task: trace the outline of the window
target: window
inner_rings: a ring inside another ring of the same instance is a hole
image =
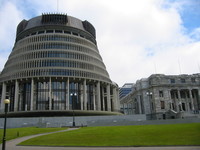
[[[159,97],[163,97],[163,91],[159,91]]]
[[[196,83],[196,79],[195,78],[191,78],[191,82],[194,83]]]
[[[170,79],[170,83],[175,83],[175,79]]]
[[[38,34],[43,34],[45,32],[43,31],[38,31]]]
[[[186,82],[185,79],[181,78],[181,83],[185,83]]]
[[[161,109],[165,109],[165,102],[164,101],[160,101],[161,103]]]
[[[35,32],[30,35],[36,35],[36,32]]]
[[[71,32],[73,33],[71,34],[78,36],[78,33]]]
[[[46,33],[53,33],[53,30],[47,30]]]
[[[62,33],[62,30],[55,30],[55,33]]]
[[[69,31],[64,31],[65,34],[71,34],[71,32]]]

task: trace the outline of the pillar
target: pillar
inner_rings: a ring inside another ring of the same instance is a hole
[[[51,82],[52,84],[51,78],[50,76],[49,81],[49,110],[53,109],[52,108],[52,85]]]
[[[69,78],[67,79],[66,90],[66,110],[69,110],[69,99],[70,95],[69,90]]]
[[[97,98],[96,103],[97,101],[96,105],[96,109],[97,111],[101,111],[101,105],[100,92],[100,83],[99,80],[96,86],[97,87],[96,90]]]
[[[4,82],[3,81],[2,92],[1,105],[1,111],[4,111],[5,104],[4,106],[4,101],[6,98],[6,83]]]
[[[137,95],[138,99],[137,97],[138,103],[139,114],[142,114],[141,108],[141,104],[140,95]]]
[[[34,79],[32,77],[31,84],[31,98],[30,109],[32,112],[33,109],[33,105],[34,107],[33,103],[34,99]]]
[[[188,96],[187,92],[189,91],[185,90],[185,94],[186,106],[186,111],[190,111],[189,102]]]
[[[173,109],[172,101],[171,94],[170,90],[168,90],[168,91],[168,97],[169,101],[168,101],[170,106],[169,106],[172,111]]]
[[[112,91],[113,89],[113,111],[118,111],[117,104],[117,94],[116,87],[113,87]]]
[[[86,79],[84,79],[83,86],[83,99],[84,107],[83,105],[84,110],[87,110],[87,92]]]
[[[119,90],[117,86],[116,91],[116,97],[117,95],[116,99],[117,97],[116,102],[116,106],[118,111],[120,111],[120,107],[119,96]]]
[[[182,103],[180,94],[180,90],[178,90],[178,108],[180,108],[180,110],[178,111],[182,111],[183,110],[182,107]],[[179,106],[180,104],[180,107]]]
[[[108,110],[106,111],[111,111],[111,105],[110,92],[110,84],[108,84],[106,88],[107,96],[107,108]]]
[[[15,96],[14,101],[15,99],[14,106],[14,111],[18,111],[18,106],[19,92],[19,83],[16,79],[15,84]]]
[[[82,111],[83,109],[84,104],[83,95],[84,95],[83,92],[84,94],[83,89],[83,84],[82,83],[80,89],[81,87],[80,97],[81,109]]]
[[[104,87],[102,87],[102,106],[103,106],[102,110],[105,111],[105,105],[104,92]]]
[[[96,110],[96,97],[95,99],[96,92],[95,85],[93,85],[93,110]]]
[[[192,111],[194,110],[194,103],[192,95],[192,91],[193,90],[189,89],[190,101],[191,101]]]

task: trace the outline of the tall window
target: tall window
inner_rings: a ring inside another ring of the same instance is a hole
[[[163,91],[159,91],[159,97],[163,97]]]
[[[175,83],[175,79],[170,79],[170,83]]]
[[[49,82],[37,82],[37,86],[36,101],[36,109],[39,110],[49,110],[49,99],[50,101],[49,96]]]
[[[191,82],[194,83],[196,82],[196,79],[195,78],[191,78]]]
[[[164,101],[160,101],[161,103],[161,109],[165,109],[165,102]]]
[[[186,82],[185,79],[181,78],[181,83],[185,83]]]

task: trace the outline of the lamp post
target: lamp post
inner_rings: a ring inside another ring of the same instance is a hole
[[[77,96],[77,94],[75,93],[71,93],[70,95],[72,98],[72,103],[73,117],[73,122],[72,126],[75,127],[75,119],[74,106],[74,102],[75,98],[74,100],[75,96]]]
[[[5,150],[6,142],[6,127],[7,115],[8,109],[8,105],[10,102],[10,100],[9,99],[5,99],[4,101],[5,107],[5,111],[4,124],[4,129],[2,143],[2,150]]]

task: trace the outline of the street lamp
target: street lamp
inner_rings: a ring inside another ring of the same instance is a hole
[[[73,125],[71,126],[75,127],[75,117],[74,108],[74,104],[75,96],[77,96],[77,94],[75,93],[71,93],[70,95],[72,98],[72,103],[73,117]]]
[[[5,115],[4,119],[5,117],[4,122],[4,129],[2,143],[2,150],[5,150],[6,142],[6,127],[7,115],[8,109],[8,105],[10,102],[10,100],[9,99],[5,99],[4,101],[5,107]]]

